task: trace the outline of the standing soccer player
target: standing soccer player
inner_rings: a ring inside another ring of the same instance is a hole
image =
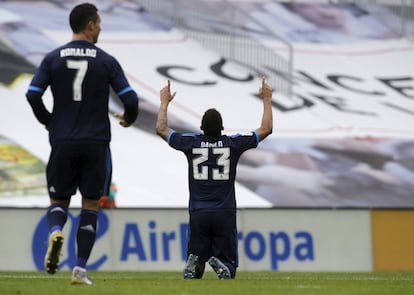
[[[51,152],[46,170],[48,190],[51,204],[47,211],[47,218],[50,238],[45,260],[45,270],[53,275],[59,267],[59,258],[64,238],[62,233],[67,217],[71,197],[78,188],[82,196],[82,206],[77,234],[77,261],[72,273],[72,284],[93,284],[86,274],[86,265],[96,239],[97,218],[100,197],[105,193],[104,188],[109,186],[105,181],[110,181],[111,165],[109,144],[111,138],[108,108],[110,86],[117,93],[124,106],[124,114],[119,114],[120,125],[127,128],[136,120],[138,113],[138,98],[136,93],[130,86],[120,65],[115,58],[94,45],[99,37],[101,20],[96,5],[85,3],[75,6],[70,14],[69,21],[73,34],[72,41],[48,53],[42,61],[33,78],[26,94],[35,116],[48,129]],[[53,98],[53,110],[49,113],[41,97],[49,85],[51,89]]]
[[[171,94],[170,83],[160,91],[160,106],[157,120],[156,131],[170,146],[184,153],[188,161],[189,203],[189,235],[187,255],[187,261],[183,273],[184,279],[202,278],[207,260],[220,279],[230,279],[235,277],[238,264],[237,257],[236,199],[234,185],[238,160],[242,153],[249,149],[257,147],[258,143],[272,133],[273,119],[271,104],[272,90],[263,78],[259,92],[263,100],[263,113],[260,127],[248,134],[242,135],[238,134],[230,136],[222,135],[223,126],[221,114],[215,109],[209,109],[203,115],[200,128],[204,133],[180,133],[173,130],[168,126],[167,110],[176,93]]]

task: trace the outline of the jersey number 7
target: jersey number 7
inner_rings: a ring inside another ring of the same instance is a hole
[[[67,68],[70,69],[75,69],[76,71],[75,77],[73,81],[73,100],[76,101],[81,101],[82,99],[82,84],[84,80],[88,67],[88,61],[84,60],[67,60]]]

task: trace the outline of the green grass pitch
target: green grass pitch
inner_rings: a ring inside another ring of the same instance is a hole
[[[138,294],[153,295],[157,294],[174,295],[234,294],[241,295],[280,294],[287,295],[291,294],[340,295],[344,294],[355,295],[363,295],[367,294],[378,295],[386,294],[399,295],[414,295],[414,272],[304,272],[238,272],[236,280],[219,280],[213,272],[206,272],[203,279],[197,280],[183,280],[180,272],[122,272],[94,271],[87,272],[95,284],[92,286],[70,286],[70,273],[66,271],[59,272],[53,276],[43,272],[2,272],[0,274],[0,294],[30,295],[51,294],[59,295],[70,294],[113,294],[117,295],[128,294]]]

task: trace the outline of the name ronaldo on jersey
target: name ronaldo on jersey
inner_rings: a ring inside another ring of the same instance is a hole
[[[91,57],[95,58],[97,53],[97,51],[96,49],[86,48],[65,48],[60,50],[60,57],[76,56],[77,57]]]

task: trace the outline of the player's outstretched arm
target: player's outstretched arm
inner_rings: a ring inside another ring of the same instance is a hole
[[[265,138],[272,133],[273,125],[273,118],[271,102],[272,98],[272,89],[266,82],[264,77],[262,80],[262,85],[260,89],[259,88],[259,93],[262,98],[263,102],[263,113],[262,117],[261,126],[257,129],[256,130],[258,134],[259,138],[259,141],[261,141]]]
[[[157,116],[156,129],[156,133],[162,138],[167,141],[169,133],[170,133],[172,129],[168,126],[168,118],[167,114],[168,108],[169,103],[172,101],[176,94],[176,92],[175,91],[172,95],[170,89],[170,80],[168,80],[168,82],[167,86],[166,86],[160,90],[160,106],[159,111]]]

